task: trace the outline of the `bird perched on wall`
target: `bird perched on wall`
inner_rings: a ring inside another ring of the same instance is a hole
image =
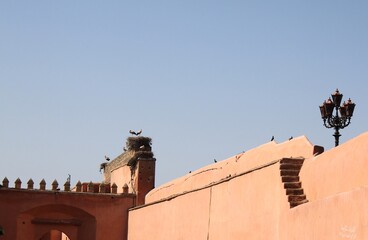
[[[140,131],[136,132],[132,130],[129,131],[129,133],[133,135],[138,136],[142,133],[142,128]]]
[[[274,141],[274,136],[272,136],[270,141]]]
[[[110,158],[109,157],[105,155],[105,159],[106,161],[110,161]]]
[[[292,135],[289,139],[289,141],[293,139],[293,137]]]
[[[105,170],[105,168],[107,164],[108,163],[101,163],[100,166],[100,173],[101,171],[101,170]]]

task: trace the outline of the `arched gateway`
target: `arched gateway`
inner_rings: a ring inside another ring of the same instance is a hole
[[[95,217],[86,212],[82,209],[66,205],[58,204],[53,204],[51,205],[46,205],[30,209],[23,212],[19,215],[17,223],[19,231],[16,239],[52,240],[71,240],[96,239],[96,222]]]
[[[64,232],[54,229],[49,232],[45,233],[39,240],[71,240]]]

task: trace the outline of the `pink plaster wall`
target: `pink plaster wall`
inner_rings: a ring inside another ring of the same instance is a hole
[[[285,142],[278,144],[273,141],[227,159],[204,167],[182,177],[174,180],[154,189],[147,194],[146,199],[146,203],[152,202],[169,197],[169,196],[199,188],[228,177],[229,175],[234,176],[263,165],[275,160],[278,160],[284,157],[313,157],[313,146],[306,137],[301,136]]]
[[[67,225],[58,226],[58,230],[65,232],[72,240],[125,239],[133,240],[150,239],[154,240],[177,239],[216,240],[229,239],[233,240],[254,239],[270,240],[351,239],[368,240],[368,146],[368,132],[349,141],[318,156],[313,156],[313,145],[303,136],[279,144],[271,142],[225,160],[204,167],[152,190],[146,197],[146,205],[130,209],[137,202],[134,195],[124,195],[81,193],[68,193],[51,191],[0,189],[0,225],[5,228],[6,235],[1,239],[12,240],[29,239],[29,235],[39,239],[48,231],[55,228],[46,224],[38,225],[31,222],[36,218],[51,218],[59,219],[78,218],[83,224],[79,226]],[[280,173],[280,158],[304,157],[305,161],[299,175],[303,190],[309,202],[290,208]],[[111,179],[116,181],[120,193],[130,174],[130,169],[119,168],[112,173]]]
[[[335,194],[351,190],[357,187],[368,185],[368,175],[366,170],[368,169],[368,132],[356,137],[337,147],[325,152],[317,157],[306,159],[300,173],[300,175],[303,180],[303,187],[310,201],[324,198]]]
[[[360,187],[352,190],[314,201],[307,204],[301,205],[288,211],[283,212],[280,239],[285,240],[292,240],[296,239],[301,240],[308,240],[345,239],[364,240],[368,239],[368,186]]]
[[[257,239],[267,239],[272,240],[279,235],[279,215],[280,209],[288,209],[288,204],[280,178],[279,164],[276,163],[262,169],[201,190],[188,193],[177,197],[140,208],[134,209],[129,211],[128,240],[157,239],[209,239],[213,240],[234,239]]]
[[[209,234],[209,239],[213,240],[234,239],[268,239],[273,240],[278,234],[279,211],[282,206],[287,206],[287,202],[280,179],[279,164],[275,164],[242,176],[212,187],[211,204],[211,208],[209,219],[210,223]]]
[[[128,240],[155,239],[244,239],[244,235],[249,239],[268,239],[272,240],[279,235],[279,215],[280,209],[288,209],[289,207],[281,179],[278,161],[238,177],[230,177],[222,182],[214,185],[190,192],[182,192],[176,197],[169,198],[143,207],[134,209],[129,211]],[[144,218],[144,224],[140,223]]]
[[[123,191],[123,187],[126,183],[128,185],[129,189],[129,193],[132,193],[133,191],[133,187],[131,178],[131,174],[130,167],[126,165],[124,165],[112,171],[111,172],[111,184],[115,183],[118,187],[117,189],[117,193],[122,193]]]
[[[220,162],[207,166],[152,190],[146,197],[147,205],[129,210],[129,240],[152,239],[196,239],[215,240],[229,239],[234,240],[253,239],[292,240],[299,239],[304,240],[317,239],[368,239],[368,175],[366,171],[368,164],[368,132],[340,146],[317,156],[313,156],[313,145],[304,137],[297,138],[290,141],[279,144],[272,142]],[[280,173],[280,158],[305,157],[304,164],[299,175],[302,186],[309,202],[290,208]]]
[[[210,189],[191,193],[178,198],[163,202],[159,204],[147,206],[136,210],[130,211],[128,233],[128,238],[136,240],[158,239],[162,240],[183,239],[206,239],[207,237],[209,223],[208,221],[210,198]]]

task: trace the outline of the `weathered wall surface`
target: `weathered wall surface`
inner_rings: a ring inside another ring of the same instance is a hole
[[[223,161],[218,162],[192,172],[192,173],[175,180],[169,182],[149,192],[146,197],[146,203],[153,202],[180,193],[203,187],[220,180],[228,178],[228,175],[235,176],[247,171],[266,164],[272,161],[280,159],[284,157],[313,157],[313,152],[314,146],[310,143],[306,137],[302,136],[289,141],[278,144],[271,142],[232,157]]]
[[[117,193],[121,193],[124,192],[124,187],[128,187],[128,192],[133,193],[137,195],[136,204],[139,205],[144,204],[145,200],[145,195],[154,188],[155,178],[155,160],[151,147],[151,138],[140,136],[136,137],[129,137],[127,140],[125,151],[110,162],[103,163],[104,177],[104,183],[116,184],[117,188]]]
[[[310,200],[311,201],[320,199],[343,192],[349,191],[361,186],[368,186],[368,175],[365,169],[368,169],[368,133],[365,133],[353,139],[314,158],[307,159],[300,173],[300,175],[303,180],[304,189]]]
[[[227,239],[244,239],[245,236],[250,239],[269,239],[274,239],[278,234],[279,211],[275,210],[280,208],[280,197],[284,202],[283,206],[288,207],[287,202],[280,179],[279,165],[275,163],[266,167],[261,170],[257,170],[241,177],[237,177],[216,185],[188,193],[154,204],[144,207],[130,210],[129,217],[128,239],[132,240],[155,239],[216,239],[220,240]],[[263,176],[267,173],[267,179]],[[141,222],[144,218],[144,224]]]
[[[366,171],[368,167],[368,132],[348,142],[317,156],[313,156],[314,148],[305,137],[296,138],[289,142],[278,144],[272,142],[220,162],[212,164],[166,184],[151,191],[146,197],[146,205],[129,210],[129,225],[128,240],[155,239],[204,239],[208,240],[227,239],[237,240],[244,239],[274,239],[288,240],[303,239],[307,240],[314,239],[368,239],[368,175]],[[285,157],[301,157],[305,158],[301,171],[296,178],[301,181],[301,190],[309,202],[290,208],[288,197],[284,188],[288,178],[283,179],[281,164],[278,160]]]
[[[123,191],[123,187],[126,183],[128,186],[130,194],[134,192],[133,180],[135,180],[132,177],[130,167],[126,165],[124,165],[124,166],[113,169],[110,174],[110,179],[111,183],[115,183],[118,187],[117,189],[117,193],[122,193]]]
[[[368,187],[362,187],[352,190],[304,204],[283,213],[281,229],[280,239],[285,240],[292,240],[296,239],[301,240],[324,240],[329,239],[338,240],[336,239],[364,240],[368,239]]]
[[[212,187],[211,204],[209,220],[210,224],[209,233],[209,239],[213,240],[232,239],[274,239],[278,234],[279,211],[281,206],[288,207],[286,198],[284,195],[284,190],[280,180],[279,164],[276,163],[232,180]]]
[[[151,191],[146,198],[146,206],[130,210],[129,217],[128,240],[154,239],[245,239],[277,239],[279,231],[280,210],[289,209],[289,205],[281,178],[279,159],[285,156],[313,156],[313,147],[304,136],[285,143],[279,144],[271,142],[250,151],[208,166],[164,185]],[[145,224],[139,224],[140,220],[145,218]]]
[[[282,213],[283,220],[281,228],[283,229],[280,239],[306,239],[359,239],[363,240],[368,239],[368,175],[366,171],[368,168],[368,133],[365,133],[353,139],[314,158],[306,159],[300,173],[303,184],[304,191],[307,196],[309,203]]]
[[[129,222],[129,239],[158,239],[162,240],[181,239],[206,239],[207,237],[209,221],[208,223],[210,200],[210,190],[206,188],[206,190],[194,192],[162,203],[141,208],[137,210],[131,211]]]
[[[318,156],[313,155],[316,149],[304,136],[279,144],[272,142],[222,161],[207,166],[152,190],[146,194],[154,185],[154,177],[155,159],[136,159],[135,172],[130,172],[130,166],[123,164],[110,170],[108,178],[117,182],[120,187],[133,177],[133,187],[137,193],[143,193],[137,198],[136,194],[115,194],[32,190],[0,188],[0,224],[5,230],[6,234],[2,239],[10,240],[39,239],[54,228],[63,232],[73,240],[87,240],[120,239],[139,240],[148,239],[159,240],[172,239],[221,240],[225,239],[238,240],[248,239],[275,240],[283,240],[368,239],[368,173],[368,132]],[[308,202],[303,198],[300,205],[293,205],[293,199],[298,201],[306,195]],[[138,200],[142,203],[145,194],[145,205],[137,204]]]
[[[68,235],[72,240],[76,239],[81,240],[103,240],[108,238],[117,240],[126,239],[127,231],[128,209],[134,206],[135,196],[131,195],[102,194],[67,192],[48,191],[17,189],[8,189],[0,188],[0,225],[5,229],[5,234],[1,239],[10,240],[39,239],[50,230],[55,229],[62,231]]]

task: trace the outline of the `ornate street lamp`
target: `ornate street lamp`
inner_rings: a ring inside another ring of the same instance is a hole
[[[335,93],[332,94],[332,101],[331,98],[323,102],[322,106],[319,106],[324,125],[327,128],[334,128],[336,132],[332,135],[335,137],[335,146],[339,146],[339,138],[341,135],[338,130],[345,128],[350,124],[351,118],[353,114],[355,106],[355,103],[352,102],[350,98],[346,101],[340,106],[342,99],[343,95],[336,89]],[[335,115],[333,115],[334,108],[336,111]]]

